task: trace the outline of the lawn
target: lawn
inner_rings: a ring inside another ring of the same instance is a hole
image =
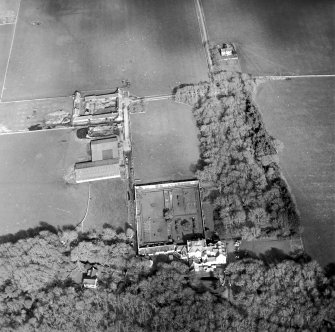
[[[256,74],[334,74],[334,48],[333,37],[334,33],[333,24],[334,14],[333,2],[329,0],[320,1],[308,0],[252,0],[205,0],[203,4],[209,36],[210,40],[219,43],[230,41],[236,44],[243,71]]]
[[[4,100],[24,99],[29,98],[65,96],[72,94],[76,90],[87,90],[110,89],[121,86],[124,79],[130,81],[132,92],[138,95],[152,95],[170,92],[175,86],[185,82],[195,82],[207,79],[207,66],[202,44],[193,0],[117,0],[113,1],[103,0],[90,1],[82,0],[75,1],[53,0],[24,0],[21,4],[13,49],[10,61]]]
[[[198,132],[191,111],[191,107],[168,100],[154,101],[146,103],[145,113],[132,114],[130,116],[135,178],[136,184],[145,183],[167,181],[174,181],[195,178],[194,174],[190,170],[192,164],[196,164],[199,157],[199,144],[197,136]]]
[[[125,231],[128,220],[127,213],[127,189],[124,181],[117,179],[110,179],[112,180],[107,180],[92,182],[90,185],[91,199],[89,205],[89,210],[84,222],[84,230],[86,231],[89,229],[102,226],[106,223],[110,224],[116,229],[121,228]]]
[[[297,204],[301,216],[303,229],[303,240],[306,251],[324,265],[335,260],[335,229],[334,225],[335,215],[335,175],[334,168],[335,146],[335,118],[333,93],[335,86],[335,80],[330,78],[298,79],[287,81],[273,81],[259,86],[256,100],[259,105],[266,126],[271,135],[280,140],[284,145],[283,149],[279,154],[281,168]]]
[[[87,142],[78,140],[74,131],[70,129],[41,132],[34,132],[21,134],[0,136],[0,153],[1,157],[0,164],[0,214],[1,218],[0,225],[0,231],[1,235],[37,226],[41,220],[54,226],[78,223],[85,216],[88,194],[88,185],[72,185],[66,184],[63,178],[76,161],[88,160]]]

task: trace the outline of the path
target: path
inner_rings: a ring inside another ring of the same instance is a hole
[[[213,66],[210,53],[209,46],[209,40],[206,25],[205,17],[201,0],[194,0],[196,12],[199,24],[200,33],[206,56],[206,58],[209,70],[209,74],[211,75]]]
[[[81,232],[85,231],[84,230],[84,222],[88,214],[89,210],[90,203],[91,197],[91,184],[92,183],[88,182],[88,196],[86,209],[85,214],[81,221],[77,224],[75,228],[79,228],[77,227],[81,226]]]

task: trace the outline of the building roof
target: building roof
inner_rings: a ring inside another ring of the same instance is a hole
[[[120,170],[119,166],[118,159],[108,159],[110,160],[105,160],[92,162],[78,163],[75,166],[75,177],[77,183],[87,182],[106,179],[113,178],[120,178]]]
[[[116,136],[107,139],[103,139],[95,140],[91,141],[91,147],[92,161],[104,160],[109,159],[115,159],[119,158],[118,138]]]
[[[83,280],[83,284],[85,288],[96,288],[97,286],[97,278],[93,278],[85,277]]]

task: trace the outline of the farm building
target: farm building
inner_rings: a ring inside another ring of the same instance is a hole
[[[95,140],[91,141],[91,147],[92,161],[111,159],[118,159],[119,157],[118,139],[116,136],[106,139]]]
[[[121,120],[122,117],[119,112],[119,105],[121,96],[121,92],[118,90],[117,92],[110,94],[98,95],[82,96],[80,92],[75,92],[74,96],[72,121],[73,125],[81,126],[84,125],[95,125],[107,123],[109,124],[117,120]]]
[[[75,165],[75,175],[76,183],[88,182],[113,178],[117,178],[121,177],[120,171],[119,158],[119,154],[118,139],[116,136],[111,138],[91,141],[91,155],[92,161],[77,163]]]
[[[102,160],[90,162],[84,162],[75,164],[75,175],[76,183],[88,182],[107,179],[116,178],[121,178],[119,163],[118,159],[105,159],[107,160]]]
[[[232,56],[234,51],[234,49],[232,45],[230,44],[224,43],[222,46],[222,48],[220,48],[220,52],[221,56]]]

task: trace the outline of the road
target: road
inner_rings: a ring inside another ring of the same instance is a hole
[[[207,31],[205,18],[202,5],[201,0],[194,0],[195,6],[196,11],[199,24],[199,26],[201,37],[205,52],[209,71],[210,75],[213,72],[212,69],[213,66],[210,53],[209,46],[209,40]]]

